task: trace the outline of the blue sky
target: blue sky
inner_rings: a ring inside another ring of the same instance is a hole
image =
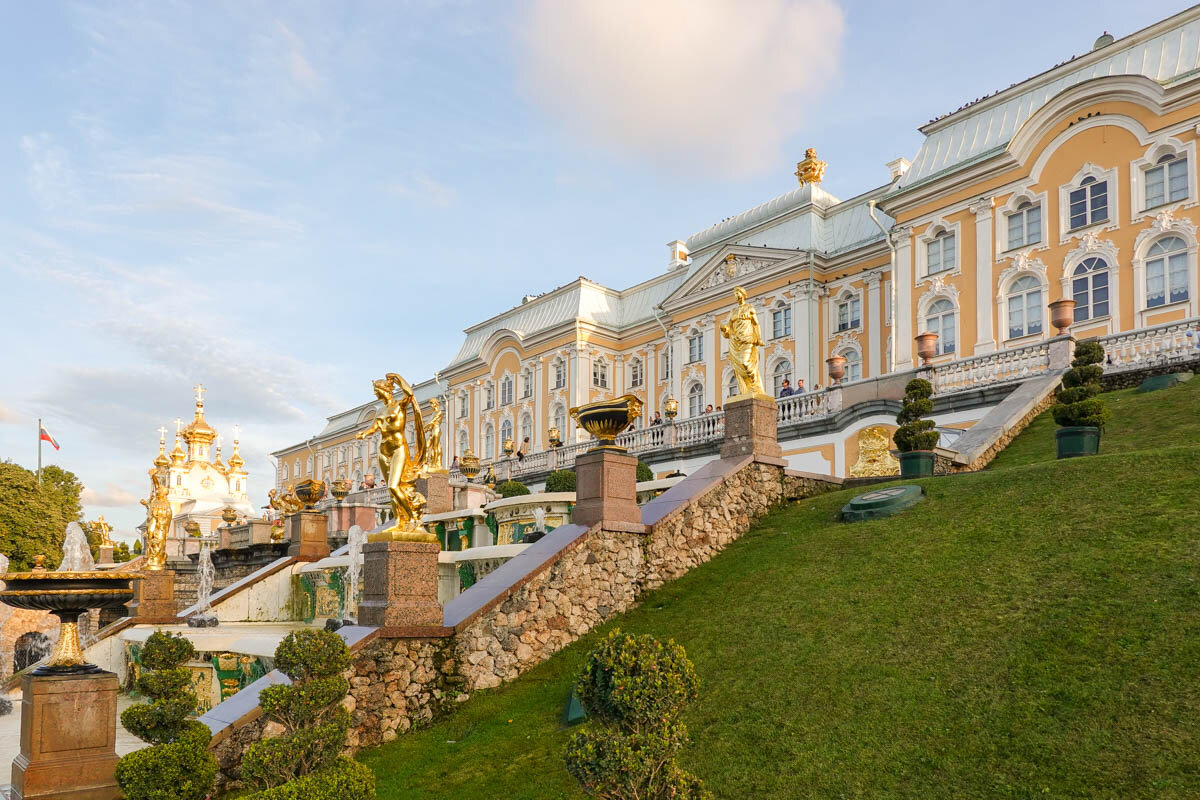
[[[404,2],[11,3],[0,31],[0,315],[5,344],[0,384],[0,457],[35,465],[35,419],[40,416],[64,448],[46,459],[76,471],[88,488],[87,513],[103,513],[126,532],[136,525],[159,426],[191,413],[191,385],[206,384],[208,419],[226,435],[240,423],[254,500],[265,498],[271,466],[266,453],[319,431],[327,415],[370,399],[370,379],[397,370],[414,381],[429,377],[458,350],[462,328],[580,275],[621,288],[664,269],[668,243],[793,188],[793,165],[810,145],[829,163],[824,186],[847,198],[887,181],[886,161],[917,152],[922,122],[1086,51],[1104,29],[1119,37],[1185,8],[1176,2],[1054,2],[1007,12],[993,4],[836,2],[829,0],[408,1]]]

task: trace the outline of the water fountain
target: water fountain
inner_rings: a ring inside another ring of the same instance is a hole
[[[211,557],[211,547],[202,546],[198,558],[198,586],[196,608],[196,613],[187,618],[187,624],[191,627],[215,627],[218,623],[218,617],[211,610],[211,595],[214,587],[215,575],[215,569]]]
[[[344,616],[348,619],[357,620],[357,601],[358,587],[361,580],[363,564],[363,553],[362,549],[367,540],[367,533],[359,526],[355,525],[351,527],[348,533],[348,555],[349,559],[345,579]],[[354,612],[350,613],[353,605]]]

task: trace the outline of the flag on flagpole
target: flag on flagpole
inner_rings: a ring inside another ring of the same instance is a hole
[[[39,437],[40,441],[45,441],[51,444],[56,450],[60,449],[58,444],[43,425],[40,425],[40,435]]]

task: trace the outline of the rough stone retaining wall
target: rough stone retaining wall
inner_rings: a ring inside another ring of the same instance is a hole
[[[1200,372],[1200,357],[1191,360],[1142,368],[1129,371],[1102,375],[1101,384],[1104,391],[1113,391],[1121,389],[1136,387],[1148,377],[1179,372]]]

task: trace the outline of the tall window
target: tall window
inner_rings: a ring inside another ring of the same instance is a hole
[[[1184,241],[1178,237],[1172,236],[1158,240],[1148,251],[1146,266],[1146,304],[1148,308],[1187,300],[1189,295],[1188,258]]]
[[[560,359],[553,362],[554,384],[554,389],[560,389],[566,387],[566,368],[563,361]]]
[[[703,334],[696,334],[689,337],[687,341],[688,349],[688,363],[694,363],[702,360],[704,356],[703,338]]]
[[[490,459],[495,458],[495,444],[494,429],[490,423],[485,427],[484,438],[484,450],[482,457]]]
[[[593,386],[601,388],[608,388],[608,365],[603,359],[598,359],[593,362]]]
[[[948,231],[942,231],[926,244],[927,252],[927,273],[932,274],[953,269],[956,265],[956,247],[955,234]]]
[[[466,431],[460,431],[458,439],[458,452],[460,456],[465,455],[469,448],[468,435]]]
[[[494,408],[495,402],[494,387],[490,382],[485,388],[485,409],[490,409]]]
[[[1100,257],[1089,257],[1080,263],[1073,271],[1072,284],[1072,295],[1076,304],[1074,310],[1074,322],[1080,322],[1109,315],[1109,272],[1107,263]]]
[[[1013,282],[1009,290],[1007,300],[1008,324],[1008,338],[1014,338],[1041,333],[1043,328],[1041,285],[1036,278],[1026,275]]]
[[[956,347],[955,336],[956,332],[955,323],[955,311],[952,303],[946,299],[939,299],[930,306],[925,319],[927,332],[938,334],[937,347],[937,353],[942,354],[954,353]]]
[[[525,370],[522,374],[522,398],[529,398],[533,393],[533,374],[531,370]]]
[[[513,379],[509,376],[505,376],[502,380],[500,385],[501,389],[501,396],[500,401],[502,405],[510,405],[513,401]]]
[[[532,440],[532,418],[527,414],[521,418],[520,432],[521,442],[523,442],[526,438]]]
[[[861,299],[854,297],[838,303],[837,310],[837,330],[842,331],[859,327],[861,323]]]
[[[512,422],[506,419],[502,421],[500,431],[500,444],[502,446],[513,438],[513,429]]]
[[[553,410],[552,419],[552,426],[558,428],[562,436],[566,436],[566,412],[563,404],[556,404]]]
[[[726,399],[736,396],[738,393],[738,386],[736,374],[731,373],[726,389]]]
[[[1034,244],[1040,242],[1041,226],[1041,204],[1025,201],[1018,206],[1017,210],[1009,214],[1007,218],[1008,234],[1008,249],[1014,249]]]
[[[639,359],[635,358],[630,363],[630,388],[637,388],[642,387],[644,382],[644,369],[643,362]]]
[[[300,461],[297,459],[294,464],[294,469],[293,474],[294,478],[298,479],[302,477],[301,469],[300,465]]]
[[[662,375],[663,379],[668,379],[672,377],[672,351],[669,341],[662,354],[662,366],[663,364]]]
[[[785,305],[784,307],[775,309],[772,313],[772,338],[776,339],[791,336],[792,334],[792,309]]]
[[[1188,164],[1186,155],[1170,155],[1161,157],[1156,165],[1145,170],[1145,205],[1147,209],[1167,203],[1188,198]]]
[[[792,366],[790,361],[784,360],[780,360],[775,366],[772,373],[773,387],[773,395],[778,397],[782,388],[783,381],[786,380],[791,384],[792,374]]]
[[[468,395],[465,393],[461,393],[458,398],[458,418],[467,418],[469,406],[468,399]]]
[[[1071,230],[1082,228],[1108,219],[1108,194],[1107,181],[1101,181],[1089,176],[1083,180],[1078,188],[1069,193],[1069,226]]]
[[[289,467],[285,462],[281,467],[281,479],[285,481],[289,479]]]
[[[856,350],[852,348],[846,348],[840,354],[846,359],[845,368],[845,374],[843,378],[843,382],[860,380],[862,376],[861,354]]]
[[[688,405],[689,417],[696,417],[701,415],[704,410],[704,392],[702,384],[698,383],[693,383],[688,390]]]

